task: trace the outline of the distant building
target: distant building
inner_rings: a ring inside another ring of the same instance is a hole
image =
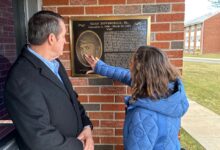
[[[220,12],[216,12],[214,13],[210,13],[200,17],[192,20],[185,23],[184,28],[184,51],[186,52],[195,53],[199,53],[203,54],[208,53],[220,53]]]

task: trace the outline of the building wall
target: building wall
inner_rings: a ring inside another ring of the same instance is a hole
[[[16,50],[14,27],[14,22],[12,4],[12,0],[7,0],[3,1],[0,1],[0,55],[2,55],[6,57],[10,62],[13,62],[15,58],[16,54]]]
[[[204,21],[204,30],[203,34],[204,32],[203,47],[203,53],[220,53],[220,29],[219,31],[220,23],[220,13],[218,13],[218,14]]]
[[[136,15],[142,15],[151,16],[151,45],[161,48],[167,53],[172,63],[180,69],[182,69],[182,55],[183,51],[184,27],[184,16],[185,0],[43,0],[43,9],[52,10],[61,14],[65,19],[66,26],[69,30],[69,18],[73,16],[101,16]],[[122,136],[124,119],[125,115],[123,99],[124,96],[130,93],[130,88],[118,82],[110,80],[110,79],[94,77],[70,77],[74,88],[79,94],[79,99],[84,105],[94,125],[94,129],[93,133],[96,146],[96,150],[110,149],[123,150],[122,142],[123,142]],[[60,58],[70,76],[71,69],[70,64],[70,36],[68,31],[66,36],[67,42],[64,49],[64,55]]]
[[[185,27],[184,30],[184,48],[185,52],[193,53],[200,52],[201,54],[202,44],[202,32],[203,34],[202,27],[202,23],[198,23],[200,24],[197,24]]]
[[[3,93],[4,87],[5,82],[8,71],[9,70],[11,65],[14,61],[16,57],[16,46],[14,28],[12,2],[12,0],[1,0],[0,3],[0,121],[4,119],[9,119],[9,117],[6,109],[4,103]],[[9,127],[0,125],[0,140],[13,130],[13,127]]]

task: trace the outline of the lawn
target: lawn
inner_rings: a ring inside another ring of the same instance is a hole
[[[218,114],[220,114],[220,64],[199,63],[197,62],[184,62],[183,65],[183,80],[185,88],[187,95],[191,100],[195,101],[200,104],[217,113]],[[182,147],[186,149],[187,150],[204,150],[204,148],[194,139],[188,134],[185,130],[181,129],[181,137],[180,139]],[[207,55],[203,57],[205,57],[220,58],[220,55],[211,55],[207,56]]]
[[[197,62],[184,62],[183,65],[183,81],[187,95],[190,99],[206,107],[211,110],[220,115],[220,68],[220,64],[199,63]]]
[[[181,129],[180,134],[181,136],[180,137],[181,147],[185,149],[186,150],[204,150],[206,149],[202,146],[194,139],[183,129]]]
[[[196,57],[207,58],[211,58],[220,59],[220,54],[211,54],[213,53],[207,54],[201,54],[203,55],[199,54],[194,54],[184,53],[184,57]]]

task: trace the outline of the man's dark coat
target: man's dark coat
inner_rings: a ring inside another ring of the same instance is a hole
[[[14,64],[9,74],[6,86],[5,92],[6,106],[18,132],[19,137],[18,144],[21,150],[79,150],[83,149],[81,141],[76,138],[82,130],[84,126],[91,125],[91,122],[87,116],[83,107],[78,101],[76,92],[73,89],[70,81],[63,66],[57,58],[60,65],[59,70],[59,74],[62,80],[62,83],[53,72],[39,59],[27,50],[27,47],[24,47],[21,54]]]

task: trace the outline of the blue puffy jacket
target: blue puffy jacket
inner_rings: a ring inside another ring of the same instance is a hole
[[[133,103],[129,104],[130,96],[125,96],[125,102],[127,106],[127,112],[125,120],[123,134],[124,142],[124,146],[125,150],[180,150],[180,143],[178,139],[178,135],[180,128],[180,119],[184,114],[187,110],[189,106],[183,85],[180,79],[177,79],[176,82],[171,83],[167,86],[171,89],[175,88],[175,92],[168,97],[163,99],[157,100],[152,100],[149,98],[141,98]],[[129,70],[123,68],[110,66],[99,60],[96,65],[95,70],[96,73],[113,79],[118,80],[127,85],[131,86],[131,76]]]

